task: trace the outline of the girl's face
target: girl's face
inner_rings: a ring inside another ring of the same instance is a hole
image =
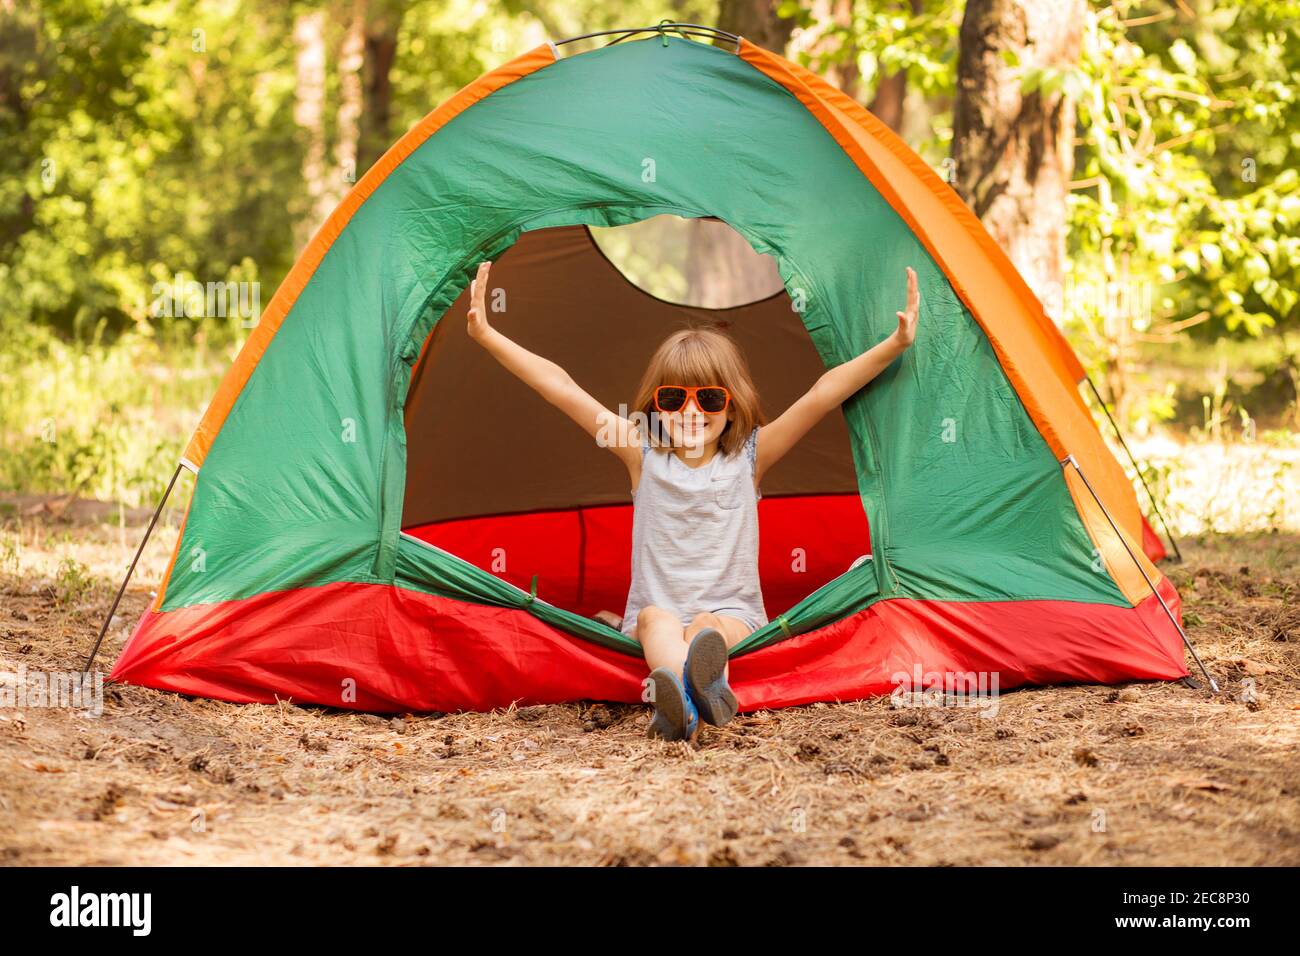
[[[660,412],[660,417],[668,432],[672,445],[689,449],[703,450],[719,440],[728,422],[730,409],[721,412],[710,414],[701,411],[693,396],[681,411],[667,413]]]

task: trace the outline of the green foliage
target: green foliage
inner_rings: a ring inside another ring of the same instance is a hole
[[[64,557],[56,570],[55,585],[56,600],[61,607],[75,606],[88,597],[95,591],[95,581],[85,564],[70,557]]]
[[[1087,186],[1072,193],[1071,262],[1074,280],[1082,286],[1118,281],[1149,289],[1149,307],[1129,316],[1139,336],[1166,342],[1186,329],[1204,340],[1224,335],[1259,336],[1269,329],[1300,325],[1296,286],[1300,276],[1300,180],[1295,167],[1300,149],[1300,127],[1294,105],[1300,61],[1300,3],[1278,2],[1246,5],[1201,3],[1194,20],[1173,13],[1149,18],[1150,4],[1119,2],[1096,7],[1085,41],[1081,71],[1086,81],[1078,103],[1080,131],[1076,179]]]
[[[3,20],[0,66],[0,123],[6,147],[0,154],[0,297],[5,325],[39,323],[69,334],[86,334],[106,319],[110,335],[134,324],[148,326],[155,282],[170,283],[177,274],[212,281],[256,281],[262,274],[281,275],[291,263],[290,213],[298,199],[296,133],[291,116],[293,90],[292,47],[282,42],[289,20],[283,7],[182,0],[168,6],[100,0],[53,0],[33,7],[23,5]]]
[[[860,72],[864,91],[874,89],[883,75],[905,72],[909,90],[920,91],[933,109],[930,137],[909,141],[912,147],[937,164],[947,154],[951,138],[950,100],[955,90],[959,31],[965,0],[927,0],[916,13],[910,0],[853,0],[847,22],[818,20],[819,7],[815,9],[810,0],[783,0],[778,7],[778,15],[795,20],[801,29],[815,31],[819,39],[815,52],[798,52],[795,60],[819,73],[852,60]]]

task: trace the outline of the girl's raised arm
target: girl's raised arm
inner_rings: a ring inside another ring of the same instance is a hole
[[[777,418],[759,431],[755,472],[757,478],[778,461],[823,417],[876,377],[914,342],[919,311],[919,294],[916,274],[910,266],[907,270],[907,302],[905,311],[896,312],[899,322],[897,330],[882,342],[851,360],[829,370],[820,377],[813,387]]]
[[[471,286],[471,304],[468,314],[467,330],[470,337],[484,348],[504,367],[574,421],[603,446],[614,452],[628,467],[634,487],[639,476],[641,461],[640,437],[633,423],[605,407],[578,385],[561,366],[522,347],[489,325],[485,301],[491,262],[481,262]]]

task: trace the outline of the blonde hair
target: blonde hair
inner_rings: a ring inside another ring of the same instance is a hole
[[[633,406],[651,422],[652,444],[657,441],[667,444],[667,438],[654,403],[655,389],[662,385],[683,385],[692,386],[721,385],[730,392],[730,401],[726,411],[728,422],[718,441],[721,451],[730,454],[738,452],[753,429],[765,423],[756,389],[743,354],[732,338],[717,328],[693,327],[674,332],[655,351],[639,385]]]

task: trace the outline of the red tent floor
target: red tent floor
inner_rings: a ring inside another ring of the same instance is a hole
[[[110,675],[113,680],[237,702],[271,702],[282,699],[377,712],[478,710],[583,699],[638,702],[647,668],[641,660],[565,634],[523,610],[468,603],[393,586],[347,583],[256,596],[245,600],[145,614]],[[1187,673],[1180,636],[1153,595],[1134,608],[1056,601],[956,603],[905,599],[883,600],[849,618],[738,657],[731,665],[732,683],[744,711],[826,700],[853,700],[892,692],[899,673],[996,673],[1000,691],[1021,685],[1179,678]],[[1165,581],[1161,592],[1176,615],[1180,611],[1176,591]]]

